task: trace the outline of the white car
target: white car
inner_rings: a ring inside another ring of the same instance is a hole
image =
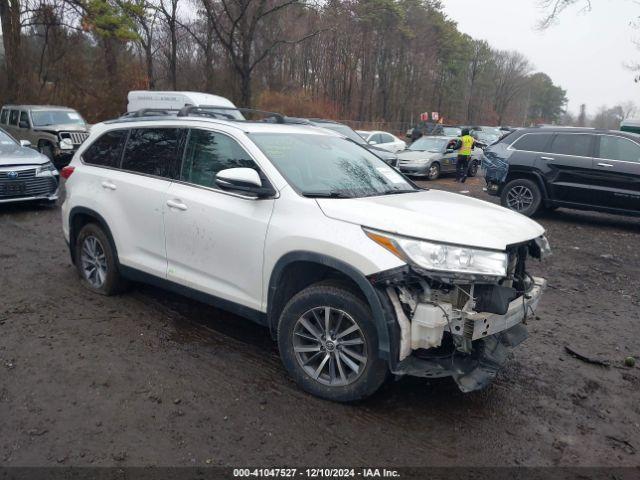
[[[404,150],[407,146],[406,142],[395,136],[389,133],[380,131],[366,131],[360,130],[356,132],[365,139],[370,144],[394,153],[396,153]]]
[[[124,289],[128,280],[149,282],[242,315],[267,327],[278,344],[284,366],[303,390],[334,401],[351,401],[372,395],[390,374],[453,378],[464,392],[485,387],[505,361],[509,349],[528,336],[523,321],[534,313],[546,281],[526,274],[526,262],[546,255],[549,249],[541,226],[527,217],[490,203],[444,191],[419,189],[369,151],[336,133],[310,126],[225,120],[206,116],[206,108],[192,107],[172,115],[122,118],[93,126],[90,137],[63,171],[67,194],[62,209],[63,232],[83,286],[96,293],[110,296]]]

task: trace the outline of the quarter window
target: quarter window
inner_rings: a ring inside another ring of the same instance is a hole
[[[183,146],[183,130],[176,128],[152,128],[132,130],[126,145],[121,169],[160,177],[173,178],[177,169]]]
[[[535,152],[539,152],[543,153],[548,151],[546,148],[549,142],[551,135],[549,134],[543,134],[534,133],[530,134],[526,134],[516,140],[512,147],[517,150]]]
[[[88,164],[115,168],[119,167],[122,151],[128,131],[126,130],[116,130],[105,133],[100,137],[89,147],[85,151],[82,155],[84,162]]]
[[[17,110],[12,110],[10,111],[9,120],[9,124],[13,126],[17,126],[18,122],[19,115],[19,111]]]
[[[640,146],[634,142],[628,139],[620,137],[603,135],[604,136],[600,136],[600,144],[598,157],[603,159],[618,160],[634,162],[640,162]]]
[[[257,166],[241,146],[234,140],[226,135],[210,131],[194,129],[190,131],[181,173],[181,179],[186,182],[208,187],[215,187],[215,177],[218,172],[225,169],[238,167],[253,168],[257,170]]]
[[[550,153],[575,156],[590,157],[591,155],[591,143],[594,135],[584,134],[557,134],[551,144]]]
[[[9,112],[9,110],[5,109],[3,109],[0,114],[0,123],[6,125],[7,123]]]

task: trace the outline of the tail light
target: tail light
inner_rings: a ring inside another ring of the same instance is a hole
[[[73,166],[66,166],[61,170],[60,174],[64,179],[68,179],[72,174],[74,171],[75,167]]]

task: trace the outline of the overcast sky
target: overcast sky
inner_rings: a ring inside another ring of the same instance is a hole
[[[541,32],[534,27],[541,16],[537,0],[442,0],[446,12],[451,19],[457,22],[460,30],[474,38],[487,40],[493,48],[518,50],[529,58],[537,70],[547,73],[555,83],[566,89],[569,100],[568,110],[576,114],[581,103],[586,103],[588,112],[592,114],[602,105],[612,106],[618,103],[631,100],[640,106],[640,85],[633,82],[633,73],[624,68],[624,63],[640,62],[640,51],[632,41],[640,39],[640,29],[631,28],[630,22],[640,16],[640,4],[632,0],[592,0],[592,11],[578,15],[579,8],[568,9],[563,13],[557,24]]]

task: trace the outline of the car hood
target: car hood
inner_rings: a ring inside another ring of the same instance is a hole
[[[8,145],[1,144],[0,147],[0,167],[11,166],[37,164],[43,164],[49,162],[48,158],[32,148],[26,147],[22,147],[16,144]]]
[[[418,151],[406,150],[397,154],[400,160],[431,160],[442,157],[442,153],[423,151]]]
[[[85,125],[71,124],[51,124],[53,125],[40,126],[32,128],[36,131],[54,132],[88,132],[89,128]]]
[[[494,204],[462,195],[436,190],[429,190],[410,193],[354,199],[317,199],[318,204],[325,215],[331,218],[395,234],[428,240],[496,250],[505,250],[507,246],[524,242],[541,236],[545,231],[538,223],[520,214]]]

